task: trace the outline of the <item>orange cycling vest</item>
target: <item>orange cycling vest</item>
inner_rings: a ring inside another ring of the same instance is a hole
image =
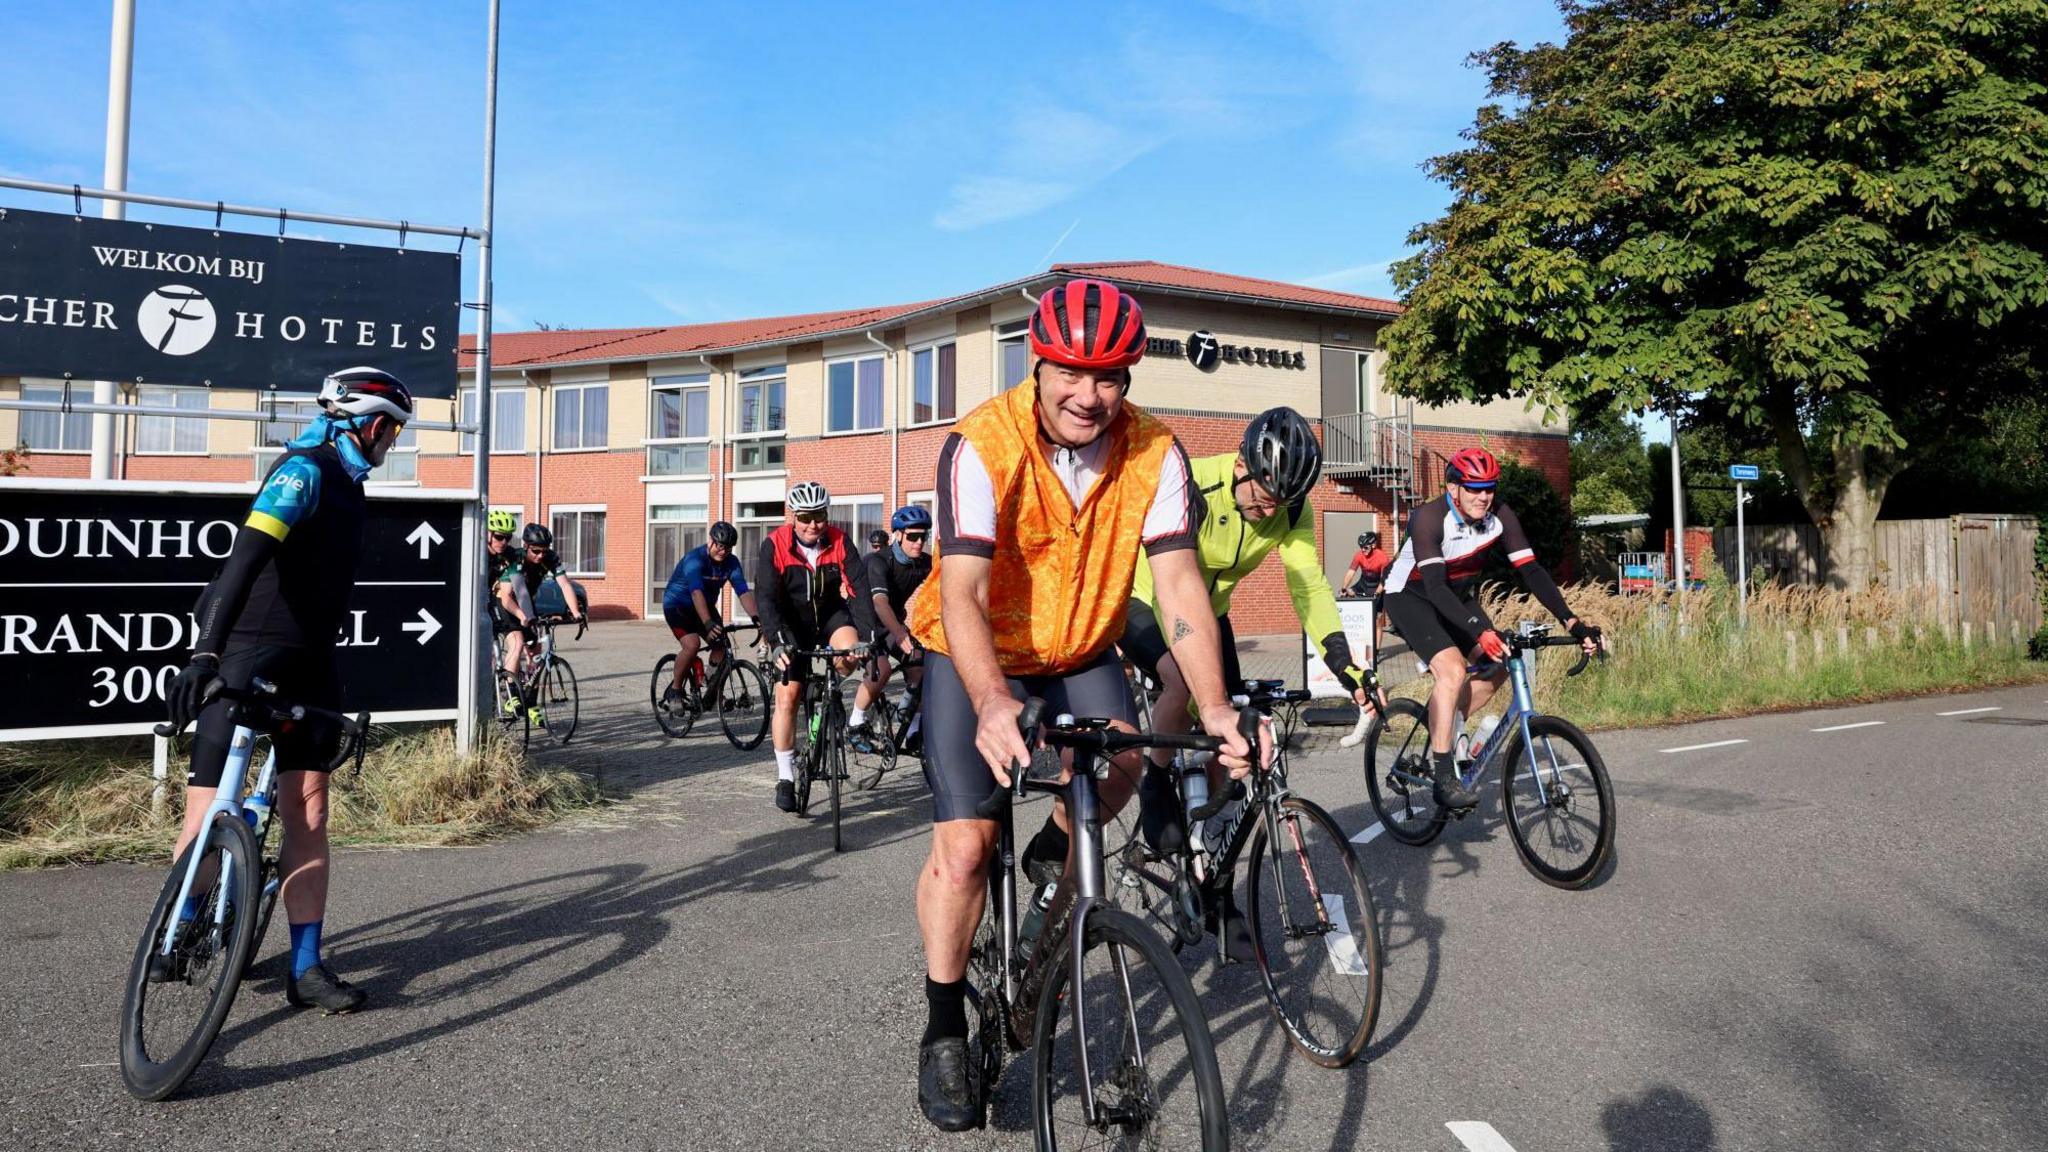
[[[1078,510],[1040,444],[1035,383],[1028,381],[978,406],[957,424],[955,432],[972,445],[991,478],[997,511],[997,539],[989,582],[989,609],[998,665],[1007,677],[1055,675],[1083,668],[1119,639],[1141,549],[1143,523],[1156,495],[1164,459],[1175,437],[1163,423],[1127,401],[1105,434],[1111,438],[1102,471]],[[914,598],[909,628],[929,651],[948,653],[940,593]],[[928,585],[942,588],[943,555],[938,555]]]

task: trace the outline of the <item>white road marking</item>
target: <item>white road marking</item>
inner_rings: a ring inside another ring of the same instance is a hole
[[[1368,843],[1385,831],[1384,824],[1376,818],[1368,825],[1358,833],[1350,838],[1351,843],[1361,845]]]
[[[1481,1121],[1447,1121],[1446,1126],[1469,1152],[1515,1152],[1512,1146],[1488,1123]]]
[[[1945,717],[1999,711],[2003,709],[1998,706],[1981,707],[1939,712],[1938,716]]]
[[[1736,745],[1748,743],[1748,739],[1731,739],[1721,741],[1662,749],[1662,753],[1677,753]]]
[[[1867,721],[1863,722],[1846,724],[1812,729],[1811,732],[1818,733],[1827,733],[1876,726],[1884,726],[1885,721]]]
[[[1323,937],[1334,969],[1341,975],[1366,976],[1367,968],[1356,940],[1347,927],[1344,898],[1341,894],[1325,893],[1322,899],[1332,923],[1338,930],[1325,933]]]

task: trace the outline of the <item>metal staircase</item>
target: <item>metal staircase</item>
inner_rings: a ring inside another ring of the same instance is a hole
[[[1443,493],[1444,456],[1418,441],[1413,428],[1412,406],[1403,404],[1399,413],[1384,416],[1361,412],[1324,416],[1324,474],[1331,479],[1361,481],[1392,496],[1394,524],[1404,524],[1404,509]]]

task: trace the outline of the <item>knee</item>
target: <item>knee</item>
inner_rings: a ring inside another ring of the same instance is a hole
[[[976,889],[985,882],[988,863],[994,849],[995,835],[992,827],[985,833],[964,832],[935,838],[930,865],[933,878],[943,887],[950,890],[967,891]]]
[[[1430,664],[1437,690],[1442,692],[1447,687],[1453,689],[1461,687],[1466,677],[1466,667],[1463,657],[1453,648],[1446,648],[1431,659]]]

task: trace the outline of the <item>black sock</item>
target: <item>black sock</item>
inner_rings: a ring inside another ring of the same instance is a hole
[[[1027,854],[1033,861],[1040,861],[1063,867],[1069,852],[1070,843],[1068,833],[1060,828],[1049,815],[1044,825],[1027,847]]]
[[[928,1023],[920,1044],[927,1044],[939,1039],[966,1038],[969,1032],[965,1008],[966,983],[964,979],[946,983],[937,982],[926,976],[926,992],[928,1011]]]
[[[1448,751],[1438,752],[1432,751],[1431,755],[1437,776],[1455,776],[1457,768],[1454,751]]]

